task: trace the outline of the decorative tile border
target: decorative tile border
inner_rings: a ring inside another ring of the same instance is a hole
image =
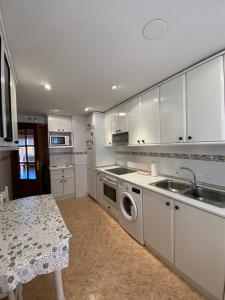
[[[78,155],[86,155],[87,153],[86,151],[82,152],[65,151],[59,151],[55,152],[57,151],[53,151],[51,152],[50,150],[50,156],[63,155],[73,155],[71,154]]]
[[[197,154],[175,153],[171,153],[145,152],[141,152],[123,151],[116,151],[116,154],[119,155],[123,155],[140,156],[144,156],[162,158],[169,158],[180,159],[195,160],[208,161],[221,162],[225,162],[225,155],[217,155]]]

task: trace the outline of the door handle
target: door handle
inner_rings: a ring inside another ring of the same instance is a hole
[[[39,171],[40,169],[40,163],[38,159],[36,162],[36,171]]]

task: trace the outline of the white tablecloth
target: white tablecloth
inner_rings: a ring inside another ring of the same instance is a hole
[[[64,222],[57,205],[52,195],[42,195],[40,196],[29,197],[11,201],[4,204],[0,211],[0,294],[4,293],[16,288],[19,284],[28,282],[38,275],[52,272],[56,270],[62,269],[68,266],[69,248],[69,239],[72,237]]]

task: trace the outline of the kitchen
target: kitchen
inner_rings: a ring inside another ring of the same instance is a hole
[[[69,1],[63,4],[58,1],[31,2],[10,0],[6,2],[0,1],[1,70],[0,143],[0,262],[0,299],[91,299],[225,299],[225,128],[225,47],[223,37],[225,5],[221,2],[199,0],[198,2],[134,1],[130,7],[129,1],[105,3],[101,1]]]

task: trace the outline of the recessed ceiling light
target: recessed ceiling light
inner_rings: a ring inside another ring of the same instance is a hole
[[[112,90],[116,90],[118,87],[118,85],[112,85],[112,88],[111,86]]]
[[[145,25],[142,32],[144,38],[148,40],[155,40],[160,38],[166,33],[167,29],[167,22],[161,19],[154,19],[145,24]]]
[[[83,110],[85,110],[85,112],[87,112],[91,109],[87,107]]]
[[[61,110],[54,108],[56,109],[51,109],[51,111],[55,112],[59,112]]]
[[[44,87],[46,90],[51,90],[52,88],[50,84],[46,83],[45,82]]]

